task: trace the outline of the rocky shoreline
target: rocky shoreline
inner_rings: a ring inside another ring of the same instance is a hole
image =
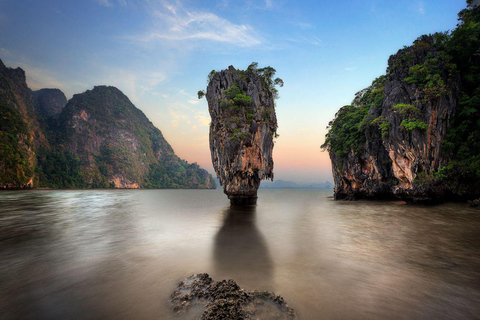
[[[178,284],[177,289],[171,294],[172,310],[178,315],[188,315],[189,318],[195,318],[205,320],[230,319],[296,319],[296,315],[293,309],[289,307],[283,298],[271,292],[263,291],[248,291],[239,287],[234,280],[228,280],[214,281],[207,273],[195,274],[185,279]]]

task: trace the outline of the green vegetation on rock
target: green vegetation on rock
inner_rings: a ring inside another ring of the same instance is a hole
[[[283,80],[279,78],[274,78],[276,70],[269,66],[262,68],[258,68],[258,63],[252,62],[246,70],[235,70],[235,75],[236,79],[230,87],[222,91],[222,97],[217,100],[222,117],[226,120],[226,124],[228,128],[230,141],[240,141],[248,137],[248,127],[244,124],[249,124],[257,118],[254,109],[254,104],[247,91],[247,87],[241,84],[247,81],[249,73],[260,76],[263,91],[271,94],[274,99],[278,99],[278,91],[275,86],[284,86]],[[265,108],[256,120],[269,122],[272,115],[271,110]],[[207,84],[212,82],[217,72],[212,69],[207,78]],[[199,90],[197,94],[199,99],[205,97],[205,91]],[[273,137],[278,137],[275,130],[271,132]]]
[[[67,147],[61,150],[63,156],[48,157],[43,161],[39,161],[42,167],[49,168],[52,161],[58,161],[57,168],[66,168],[53,177],[64,175],[63,179],[41,179],[41,187],[90,187],[103,188],[116,187],[173,188],[210,188],[212,179],[206,171],[177,157],[158,129],[154,127],[144,114],[132,104],[124,94],[114,87],[99,86],[82,94],[75,95],[66,106],[60,116],[60,125],[52,129],[52,134],[59,146],[74,146],[72,155]],[[52,177],[52,173],[46,176]]]
[[[452,56],[452,62],[455,63],[462,80],[457,106],[457,111],[453,119],[451,128],[442,144],[442,150],[451,160],[446,167],[449,183],[461,190],[468,192],[468,188],[480,188],[480,70],[480,60],[479,56],[480,48],[480,7],[473,5],[473,1],[468,1],[468,7],[459,13],[459,23],[457,27],[451,34],[447,45],[445,49],[448,54]]]
[[[32,146],[29,141],[29,136],[28,127],[20,113],[11,106],[0,105],[0,159],[2,159],[0,165],[0,184],[7,183],[18,186],[28,183],[32,176],[34,168],[30,158],[30,152],[29,151]]]
[[[372,124],[377,125],[381,125],[382,135],[388,135],[389,125],[385,118],[370,119],[369,112],[371,108],[376,109],[381,108],[384,97],[383,93],[386,77],[382,76],[373,81],[372,85],[358,93],[352,103],[354,105],[348,105],[341,108],[337,113],[334,120],[329,123],[328,130],[324,144],[320,148],[334,153],[341,157],[345,157],[352,153],[358,156],[363,153],[366,140],[365,132],[368,125]]]
[[[403,121],[402,119],[401,126],[406,129],[404,130],[411,131],[415,129],[426,130],[427,130],[429,125],[422,121],[417,119],[411,120],[404,119]]]
[[[363,155],[375,157],[380,154],[398,158],[427,158],[428,162],[416,161],[402,169],[409,170],[415,181],[402,180],[406,188],[413,192],[420,192],[424,197],[440,192],[447,196],[462,198],[478,196],[480,188],[480,9],[475,0],[467,0],[467,8],[459,12],[459,23],[454,31],[421,36],[410,47],[405,47],[390,57],[386,76],[385,97],[379,95],[373,99],[367,93],[375,92],[376,88],[370,87],[359,92],[351,106],[342,107],[330,124],[326,139],[322,147],[330,152],[334,166],[342,167],[344,161],[349,161],[350,168],[360,168],[365,158],[352,159],[350,155]],[[365,175],[359,170],[349,173],[349,177],[356,176],[355,184],[368,192],[381,185],[382,180],[375,178],[368,180],[368,186],[361,181]],[[350,192],[348,178],[339,174],[336,181],[342,192]],[[392,171],[391,164],[381,168],[383,175],[389,175]],[[376,127],[382,133],[380,142],[371,128]],[[415,183],[421,188],[416,190]]]
[[[378,126],[381,132],[382,138],[383,139],[389,138],[388,137],[388,136],[391,126],[391,124],[385,116],[380,116],[372,120],[371,124],[375,126],[376,125]]]
[[[417,118],[421,115],[420,109],[410,104],[405,104],[403,103],[395,105],[392,109],[400,114],[403,119],[401,125],[406,131],[411,131],[415,129],[427,130],[429,125]]]
[[[51,152],[43,148],[37,151],[38,165],[36,169],[40,187],[56,188],[60,189],[67,188],[84,188],[88,187],[82,176],[80,165],[80,160],[78,157],[74,157],[69,151],[65,152],[55,151]]]
[[[353,152],[357,155],[360,155],[363,150],[363,147],[366,141],[364,124],[364,120],[368,114],[369,106],[367,105],[357,107],[350,105],[348,105],[343,107],[338,111],[334,120],[329,123],[329,132],[327,133],[325,142],[321,147],[335,153],[339,156],[344,157],[348,156],[349,153]]]
[[[162,135],[140,110],[135,107],[121,91],[113,87],[100,86],[81,94],[76,95],[63,107],[66,100],[62,92],[58,89],[33,92],[26,86],[24,70],[6,68],[0,60],[0,187],[9,189],[38,187],[45,188],[188,188],[216,188],[215,183],[211,175],[196,164],[190,164],[177,157]]]

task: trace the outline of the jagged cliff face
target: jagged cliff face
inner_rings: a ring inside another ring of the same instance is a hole
[[[26,82],[25,72],[21,68],[14,69],[6,67],[0,59],[0,189],[5,189],[18,188],[23,189],[33,187],[35,182],[36,150],[40,145],[46,145],[47,141],[43,132],[40,128],[34,112],[32,96]]]
[[[388,155],[382,145],[377,143],[377,145],[372,145],[370,150],[378,152],[371,154],[365,152],[360,156],[355,155],[352,151],[346,158],[342,158],[333,153],[330,155],[333,166],[334,190],[335,199],[350,199],[350,200],[363,198],[380,199],[389,199],[394,198],[392,194],[392,184],[396,183],[392,168],[384,165],[389,160]]]
[[[393,191],[398,194],[414,188],[415,181],[420,174],[429,175],[433,174],[449,160],[441,154],[441,144],[450,126],[451,120],[455,112],[460,80],[453,67],[439,54],[434,45],[434,38],[425,36],[420,39],[411,47],[401,50],[389,59],[389,67],[387,71],[387,81],[385,85],[385,98],[383,103],[381,116],[385,117],[389,124],[390,128],[383,143],[389,155],[394,173],[399,182]],[[431,85],[424,84],[421,78],[423,69],[436,68],[440,77],[432,80]],[[405,123],[411,118],[410,123],[417,121],[422,127],[415,127],[409,130]],[[394,107],[402,104],[407,105],[410,110],[404,110]]]
[[[240,71],[231,66],[226,70],[216,73],[208,84],[206,96],[212,121],[210,128],[210,147],[213,165],[225,193],[230,199],[232,204],[256,204],[257,190],[262,179],[273,179],[273,162],[272,153],[274,144],[273,139],[276,133],[277,123],[274,105],[274,96],[265,83],[261,76],[253,71]]]
[[[80,159],[81,167],[86,184],[94,186],[105,184],[112,185],[117,188],[140,188],[140,184],[152,163],[164,156],[173,154],[173,150],[163,138],[160,132],[156,132],[152,125],[140,110],[134,107],[126,96],[114,87],[99,86],[80,94],[74,95],[59,117],[59,131],[65,133],[59,136],[59,144],[63,145],[73,156]],[[153,137],[156,133],[157,137]]]
[[[368,88],[358,93],[351,106],[344,106],[337,114],[337,120],[330,122],[331,126],[347,127],[351,125],[355,126],[354,132],[343,132],[335,133],[326,140],[325,148],[330,143],[329,148],[335,186],[334,190],[336,199],[379,198],[392,198],[391,186],[397,182],[391,166],[386,165],[391,160],[383,144],[381,132],[374,126],[370,125],[371,119],[377,118],[382,109],[386,77],[380,77]],[[343,137],[349,134],[348,140]],[[346,119],[347,121],[339,122]]]
[[[121,91],[113,87],[97,87],[82,94],[75,95],[67,104],[65,96],[59,89],[44,89],[34,92],[29,89],[25,81],[25,74],[23,70],[6,68],[0,60],[0,189],[21,189],[37,187],[62,188],[216,188],[216,184],[210,174],[195,163],[190,164],[176,156],[173,150],[161,133],[129,100]]]
[[[141,110],[137,109],[121,91],[114,87],[98,86],[91,90],[76,95],[72,98],[59,116],[58,121],[59,125],[57,130],[63,134],[58,135],[58,143],[64,147],[67,152],[80,159],[80,168],[85,184],[92,187],[102,186],[120,188],[162,187],[207,188],[214,188],[214,181],[208,173],[194,164],[189,164],[177,157],[172,148],[164,138],[162,134],[147,118]]]
[[[66,105],[67,104],[67,100],[64,93],[58,89],[43,89],[32,92],[33,96],[34,106],[36,112],[40,115],[46,118],[52,117],[59,114]]]
[[[430,200],[434,195],[441,197],[444,191],[438,185],[434,185],[434,176],[439,174],[449,159],[441,151],[441,144],[447,134],[452,118],[455,113],[460,81],[457,71],[444,54],[438,51],[435,42],[440,40],[432,36],[422,36],[412,46],[401,50],[390,58],[386,76],[380,77],[368,88],[358,93],[352,105],[342,108],[330,125],[330,131],[324,146],[329,150],[335,183],[335,198],[342,199],[402,197],[407,200]],[[347,133],[340,128],[346,122],[351,128]]]

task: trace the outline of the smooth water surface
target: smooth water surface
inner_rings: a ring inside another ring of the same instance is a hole
[[[330,198],[331,190],[260,190],[258,206],[231,209],[227,198],[218,190],[121,190],[0,192],[0,319],[177,319],[170,311],[169,298],[178,281],[194,273],[208,273],[216,280],[233,278],[241,287],[250,290],[267,290],[283,296],[301,319],[480,319],[480,211],[461,204],[447,204],[433,207],[411,206],[398,202],[337,202]]]

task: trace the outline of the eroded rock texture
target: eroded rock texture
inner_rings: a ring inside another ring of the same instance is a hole
[[[447,57],[437,50],[438,36],[421,36],[412,46],[404,48],[390,57],[386,76],[382,76],[373,82],[372,86],[358,93],[352,104],[341,109],[332,123],[325,147],[329,150],[335,183],[335,199],[382,198],[392,198],[396,197],[415,202],[436,200],[449,192],[436,179],[449,159],[441,151],[441,144],[447,133],[456,109],[460,80],[454,66],[449,62]],[[349,126],[350,132],[339,128],[344,125]],[[350,148],[348,152],[341,148],[342,143]],[[337,137],[335,130],[339,132]]]
[[[143,112],[136,108],[122,92],[114,87],[98,86],[81,94],[77,94],[68,102],[60,89],[42,89],[38,91],[31,91],[27,86],[25,72],[21,69],[7,68],[0,59],[0,189],[63,188],[216,188],[216,184],[211,175],[196,164],[180,159],[158,129],[150,122]]]
[[[48,144],[43,131],[41,129],[35,114],[32,95],[30,90],[27,85],[25,72],[19,68],[14,69],[6,67],[0,59],[0,189],[28,189],[34,187],[36,178],[35,169],[37,163],[36,154],[38,147]]]
[[[41,89],[37,91],[33,91],[34,107],[37,113],[46,118],[52,117],[59,114],[66,105],[67,104],[67,100],[64,93],[58,89]]]
[[[212,121],[210,127],[210,147],[213,165],[225,193],[234,205],[256,204],[257,190],[262,179],[273,179],[273,162],[272,153],[274,144],[272,139],[276,136],[277,122],[274,105],[274,95],[263,78],[255,70],[240,71],[231,66],[227,69],[216,73],[208,84],[206,96]]]
[[[58,118],[58,144],[65,146],[67,152],[80,160],[80,170],[85,184],[89,187],[139,188],[215,188],[215,184],[211,175],[196,164],[190,164],[178,157],[159,129],[154,126],[140,109],[136,108],[127,97],[119,89],[109,86],[96,86],[93,90],[89,90],[81,94],[76,94],[67,104]]]
[[[171,296],[173,305],[173,309],[176,314],[188,314],[190,318],[198,318],[204,320],[231,319],[258,319],[285,320],[296,319],[295,311],[289,307],[283,298],[271,292],[247,291],[239,287],[234,280],[213,281],[208,274],[197,274],[189,277],[180,282],[176,290]]]

